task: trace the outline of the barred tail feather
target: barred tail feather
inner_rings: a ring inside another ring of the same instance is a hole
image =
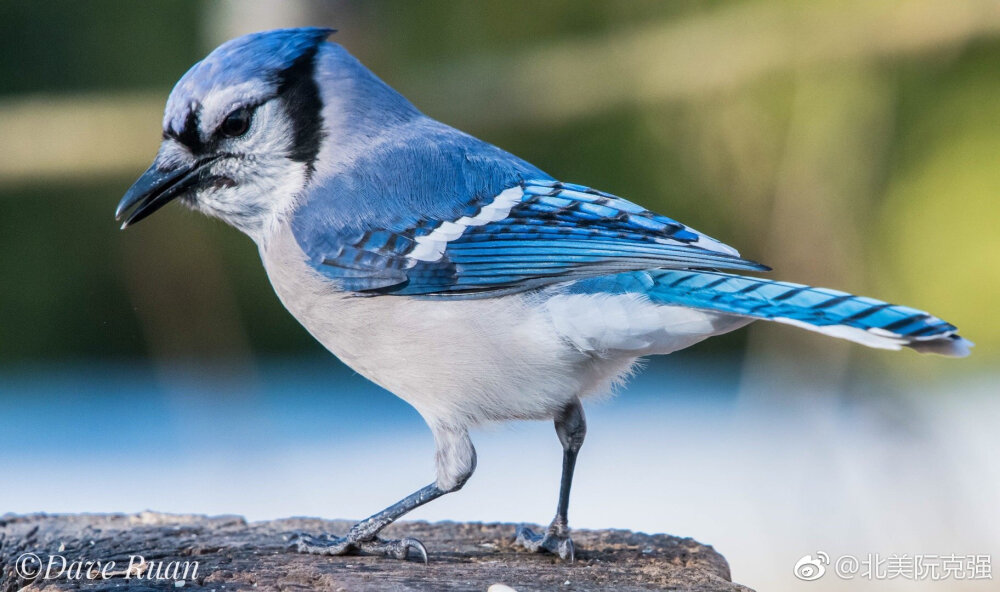
[[[968,355],[972,343],[958,335],[956,327],[923,311],[829,289],[722,273],[662,270],[651,274],[654,284],[647,289],[647,296],[654,302],[667,305],[677,305],[774,321],[849,340],[874,348],[898,350],[905,346],[921,352],[960,357]]]

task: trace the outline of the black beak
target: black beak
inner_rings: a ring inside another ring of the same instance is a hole
[[[156,163],[149,167],[128,190],[118,205],[115,215],[116,220],[120,220],[131,209],[131,213],[125,218],[121,227],[123,229],[140,221],[202,181],[202,174],[206,165],[215,160],[215,157],[199,161],[188,167],[182,167],[165,172],[158,169]]]

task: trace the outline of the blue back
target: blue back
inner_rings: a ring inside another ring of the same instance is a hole
[[[397,127],[391,142],[378,145],[358,158],[348,170],[323,180],[309,188],[293,221],[293,227],[301,245],[308,251],[314,250],[315,242],[326,237],[345,239],[375,230],[402,231],[423,224],[457,219],[492,199],[503,190],[529,178],[551,178],[534,166],[498,148],[425,117],[421,117],[412,124]]]
[[[360,158],[351,171],[336,175],[312,189],[292,220],[293,233],[315,269],[339,283],[342,289],[356,292],[455,298],[484,297],[624,271],[662,267],[689,269],[722,268],[761,270],[767,267],[739,258],[731,249],[680,224],[620,198],[581,186],[556,182],[536,168],[500,150],[426,118],[397,135],[388,147],[380,145]],[[507,188],[516,191],[516,200],[503,218],[463,228],[456,236],[449,236],[439,258],[415,259],[410,256],[422,241],[449,222],[476,216]]]

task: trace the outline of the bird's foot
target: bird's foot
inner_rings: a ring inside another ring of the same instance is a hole
[[[544,534],[538,534],[526,527],[520,525],[517,529],[515,543],[532,552],[548,552],[559,555],[561,559],[572,563],[575,558],[574,544],[568,533],[568,529],[551,527]]]
[[[403,560],[407,559],[411,550],[416,552],[426,565],[428,558],[426,548],[419,540],[412,538],[406,538],[395,540],[388,540],[375,537],[365,540],[351,536],[341,537],[326,534],[315,536],[302,533],[295,533],[291,539],[290,549],[301,553],[336,556],[362,554],[383,556]]]

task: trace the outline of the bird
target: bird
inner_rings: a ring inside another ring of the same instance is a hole
[[[256,32],[224,42],[181,76],[167,99],[162,125],[162,141],[152,164],[125,193],[114,214],[124,230],[174,200],[241,230],[255,243],[270,282],[281,303],[316,340],[353,370],[412,405],[427,423],[435,441],[435,481],[352,527],[346,534],[295,532],[292,550],[321,555],[369,554],[399,559],[429,559],[425,546],[416,538],[384,539],[380,531],[407,512],[464,486],[478,462],[468,430],[482,424],[518,420],[552,420],[564,454],[555,518],[544,531],[518,526],[514,541],[529,552],[552,553],[569,562],[576,556],[567,517],[573,473],[587,431],[582,399],[604,393],[628,377],[640,358],[670,353],[760,320],[774,321],[881,349],[965,356],[973,344],[959,335],[955,326],[925,312],[835,290],[743,275],[770,270],[710,236],[613,194],[556,179],[522,159],[423,114],[330,37],[333,28],[305,27]]]

